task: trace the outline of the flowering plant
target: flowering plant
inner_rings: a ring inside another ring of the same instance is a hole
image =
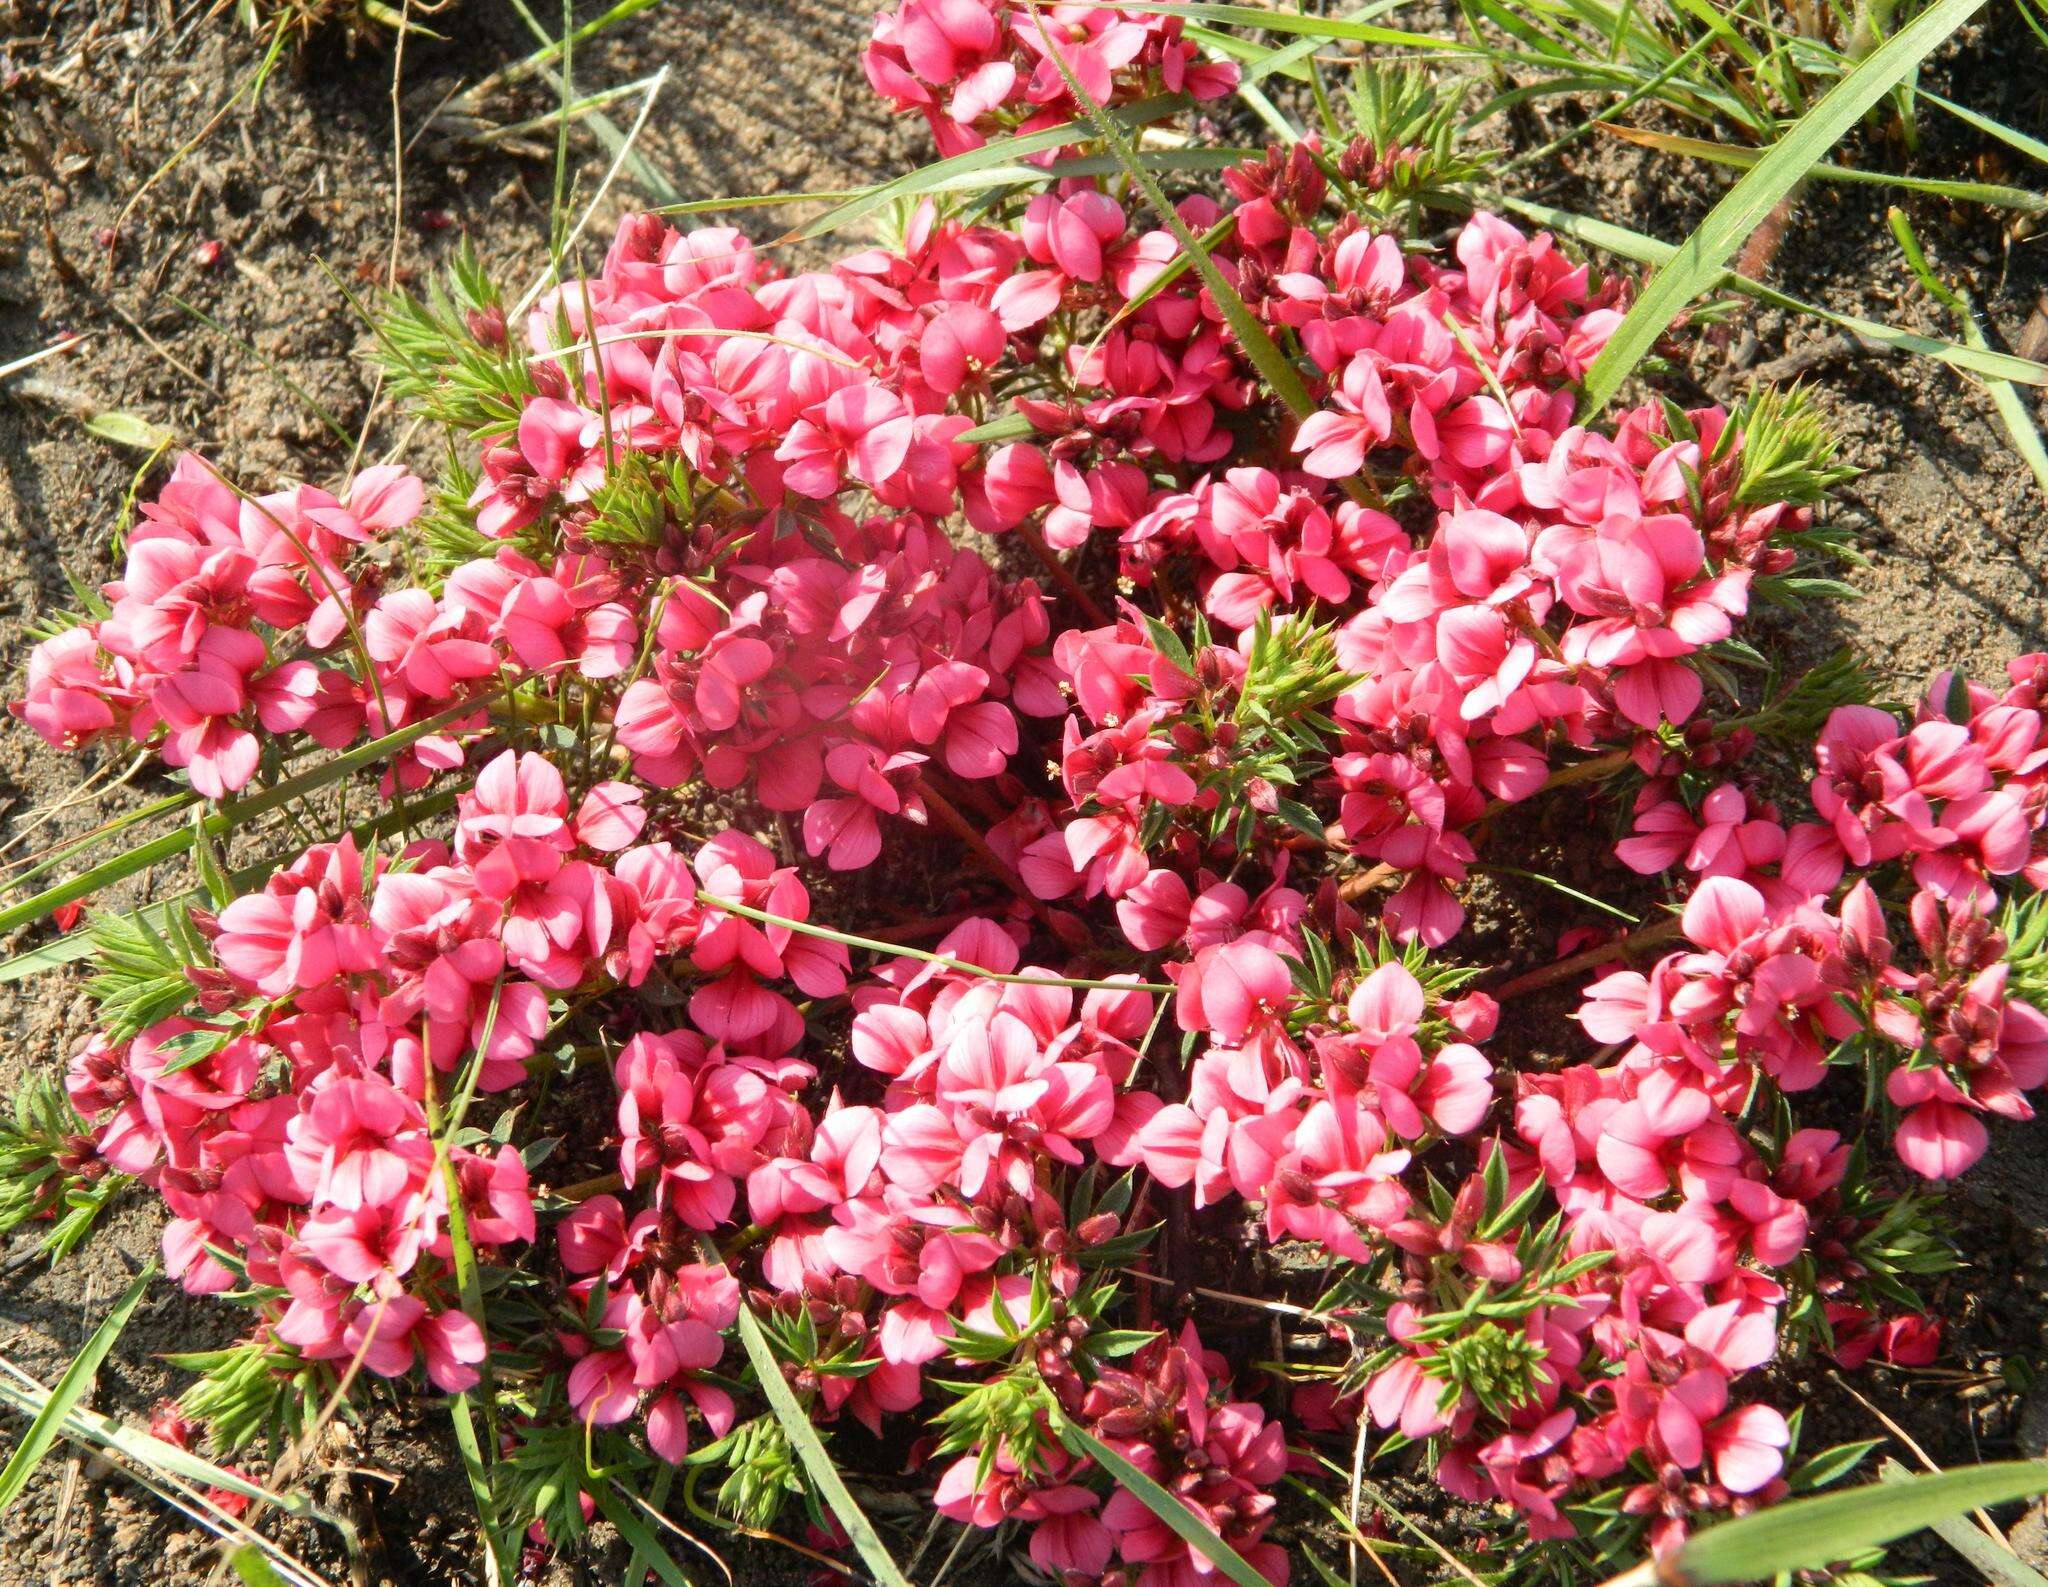
[[[455,439],[438,491],[394,465],[259,496],[186,456],[127,537],[123,573],[34,653],[17,715],[61,750],[140,744],[189,785],[200,893],[94,922],[100,1026],[21,1134],[22,1219],[132,1177],[161,1196],[169,1273],[250,1310],[246,1344],[206,1359],[183,1408],[224,1447],[301,1430],[336,1387],[417,1375],[452,1400],[498,1570],[685,1469],[718,1480],[709,1514],[761,1531],[799,1494],[821,1536],[839,1525],[802,1437],[915,1422],[939,1513],[977,1528],[1017,1527],[1054,1580],[1188,1587],[1217,1563],[1115,1472],[1132,1467],[1252,1571],[1288,1579],[1275,1491],[1328,1434],[1413,1458],[1562,1561],[1620,1560],[1791,1492],[1796,1431],[1759,1369],[1813,1354],[1919,1362],[1940,1346],[1911,1284],[1944,1262],[1932,1201],[2048,1078],[2034,892],[2048,881],[2048,657],[2020,657],[1996,686],[1943,675],[1909,708],[1879,707],[1852,663],[1746,685],[1751,605],[1823,596],[1832,448],[1797,393],[1721,408],[1581,412],[1585,373],[1629,308],[1630,286],[1492,213],[1437,231],[1427,202],[1461,178],[1445,105],[1372,68],[1336,132],[1242,159],[1170,202],[1113,117],[1221,95],[1237,70],[1200,56],[1179,17],[1107,5],[900,0],[863,58],[871,82],[956,156],[1028,139],[1036,191],[913,197],[877,244],[795,272],[737,230],[628,217],[597,271],[509,305],[471,259],[442,296],[388,304],[379,345],[392,386]],[[1536,970],[1460,962],[1475,872],[1517,873],[1515,815],[1568,785],[1618,818],[1578,856],[1631,911],[1626,935],[1565,931]],[[372,778],[388,810],[241,871],[215,840],[299,792],[319,757]],[[1202,1338],[1234,1327],[1227,1300],[1190,1304],[1219,1260],[1250,1266],[1313,1335],[1285,1368],[1234,1363]],[[1582,1050],[1563,1064],[1524,1061],[1515,1004],[1550,985],[1575,989]]]

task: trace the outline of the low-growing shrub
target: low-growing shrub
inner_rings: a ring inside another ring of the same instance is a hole
[[[96,918],[102,1028],[69,1062],[83,1137],[24,1117],[25,1217],[126,1174],[162,1196],[170,1273],[249,1310],[247,1344],[210,1358],[185,1404],[223,1446],[300,1432],[337,1382],[415,1375],[484,1416],[477,1481],[498,1535],[558,1545],[680,1464],[715,1481],[699,1511],[771,1529],[794,1497],[835,1524],[758,1373],[778,1372],[809,1423],[912,1429],[940,1513],[983,1528],[1016,1523],[1055,1578],[1184,1587],[1218,1568],[1093,1451],[1131,1462],[1257,1572],[1284,1581],[1276,1494],[1320,1440],[1418,1459],[1453,1496],[1492,1503],[1561,1572],[1623,1562],[1791,1491],[1797,1416],[1759,1378],[1771,1362],[1930,1359],[1941,1335],[1911,1286],[1946,1261],[1936,1197],[2048,1077],[2048,1021],[2008,983],[2038,984],[2048,657],[2022,657],[1992,686],[1945,674],[1908,707],[1879,706],[1848,661],[1788,676],[1741,634],[1754,605],[1828,599],[1839,540],[1814,517],[1843,473],[1802,398],[1580,414],[1582,376],[1626,311],[1630,285],[1483,211],[1440,236],[1413,200],[1446,153],[1434,132],[1279,147],[1155,208],[1155,154],[1096,137],[1104,107],[1226,91],[1236,71],[1197,55],[1178,18],[1094,6],[907,0],[877,24],[868,77],[954,154],[1067,127],[1043,182],[906,198],[886,241],[795,272],[736,230],[627,218],[598,272],[509,307],[473,260],[436,299],[390,304],[379,338],[392,385],[454,441],[438,491],[396,466],[257,496],[188,455],[128,534],[122,576],[35,651],[19,715],[59,748],[147,746],[222,820],[195,830],[204,895]],[[1574,926],[1537,968],[1459,959],[1473,873],[1536,865],[1517,814],[1569,787],[1572,872],[1632,905],[1620,936]],[[279,786],[327,763],[375,781],[377,813],[307,806],[321,839],[242,873],[216,843]],[[1321,1349],[1228,1363],[1196,1330],[1279,1297]],[[1539,1061],[1499,1029],[1523,997],[1575,987],[1579,1050]],[[1210,1294],[1228,1268],[1266,1275],[1270,1295]]]

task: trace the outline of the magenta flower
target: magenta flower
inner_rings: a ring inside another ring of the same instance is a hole
[[[256,991],[274,997],[327,984],[342,975],[373,970],[379,962],[369,933],[362,864],[351,837],[310,851],[291,868],[272,876],[264,891],[235,898],[221,911],[214,953],[223,970]]]
[[[398,1203],[421,1190],[435,1158],[424,1115],[412,1100],[380,1078],[336,1075],[320,1087],[287,1128],[286,1158],[302,1191],[311,1200],[349,1211]]]
[[[873,488],[896,476],[908,458],[914,434],[912,418],[900,398],[873,384],[844,385],[827,397],[814,416],[798,420],[774,455],[788,464],[782,478],[788,489],[811,498],[834,496],[847,475]]]

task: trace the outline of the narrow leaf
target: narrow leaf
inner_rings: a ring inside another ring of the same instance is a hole
[[[1071,1453],[1089,1458],[1102,1467],[1118,1485],[1131,1491],[1156,1517],[1204,1557],[1222,1574],[1241,1587],[1272,1587],[1267,1578],[1246,1561],[1188,1507],[1129,1460],[1055,1412],[1054,1428]]]
[[[737,1318],[738,1331],[765,1397],[814,1486],[838,1520],[879,1587],[910,1587],[880,1538],[847,1489],[803,1407],[799,1405],[752,1310],[743,1300]]]
[[[1834,84],[1725,195],[1667,265],[1657,271],[1588,372],[1581,412],[1585,417],[1601,412],[1685,307],[1719,283],[1727,261],[1823,155],[1924,58],[1983,6],[1985,0],[1937,0]]]
[[[106,1356],[118,1338],[158,1270],[153,1262],[133,1281],[61,1376],[5,1467],[0,1469],[0,1514],[9,1509],[25,1489],[45,1455],[59,1437],[69,1413],[85,1395]]]
[[[1678,1578],[1696,1587],[1716,1587],[1769,1579],[1781,1573],[1820,1567],[1974,1509],[2048,1492],[2048,1462],[2005,1462],[1881,1483],[1782,1504],[1708,1528],[1691,1538],[1669,1562]]]

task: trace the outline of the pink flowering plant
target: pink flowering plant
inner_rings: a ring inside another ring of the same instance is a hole
[[[166,1273],[248,1315],[243,1344],[198,1358],[176,1427],[228,1454],[403,1383],[448,1398],[496,1573],[665,1503],[678,1476],[699,1521],[843,1540],[807,1437],[877,1469],[917,1469],[940,1516],[1014,1537],[1039,1576],[1073,1587],[1198,1587],[1219,1567],[1123,1475],[1133,1469],[1268,1582],[1308,1580],[1281,1502],[1361,1460],[1416,1469],[1485,1511],[1530,1564],[1580,1581],[1846,1468],[1801,1454],[1786,1372],[1940,1352],[1915,1281],[1948,1263],[1938,1198],[2046,1083],[2048,657],[1881,706],[1851,661],[1785,673],[1751,618],[1829,595],[1831,446],[1798,393],[1722,408],[1588,407],[1584,381],[1632,298],[1554,237],[1459,205],[1450,106],[1376,68],[1318,136],[1203,164],[1097,135],[1218,98],[1238,81],[1174,16],[1107,5],[905,0],[877,18],[866,75],[960,160],[1019,141],[1035,178],[905,197],[873,243],[806,270],[735,229],[629,215],[596,269],[510,304],[466,256],[445,292],[386,304],[378,344],[391,388],[449,434],[450,468],[433,486],[396,465],[260,494],[186,455],[126,535],[122,570],[34,649],[15,715],[63,753],[153,757],[191,821],[147,857],[191,854],[197,886],[139,910],[108,903],[45,959],[92,951],[99,1027],[0,1145],[1,1216],[72,1245],[114,1188],[138,1183],[163,1203]],[[1557,790],[1583,809],[1577,861],[1615,903],[1555,884],[1547,963],[1475,963],[1462,952],[1478,874],[1528,875],[1516,817]],[[272,840],[260,817],[333,789],[318,842]],[[1548,1012],[1571,1051],[1537,1064],[1514,1027]],[[1265,1307],[1297,1329],[1283,1365],[1254,1359]],[[145,864],[126,859],[45,893],[48,911]]]

